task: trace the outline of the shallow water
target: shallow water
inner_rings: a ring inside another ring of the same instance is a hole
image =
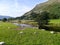
[[[14,24],[21,27],[26,27],[33,28],[33,26],[32,25],[24,24],[12,23]]]

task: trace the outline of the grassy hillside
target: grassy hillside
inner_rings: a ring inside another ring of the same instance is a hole
[[[39,4],[36,5],[32,10],[28,12],[23,15],[23,19],[31,19],[30,15],[31,17],[31,13],[32,11],[38,13],[36,12],[44,11],[48,11],[52,16],[56,15],[60,16],[60,0],[49,0],[49,1]]]
[[[6,23],[0,22],[0,42],[3,41],[7,44],[5,45],[60,45],[60,33],[52,34],[48,31],[45,31],[37,29],[31,28],[27,28],[23,30],[19,30],[15,29],[18,28],[18,27],[10,23],[4,22]],[[8,28],[9,27],[11,28]]]

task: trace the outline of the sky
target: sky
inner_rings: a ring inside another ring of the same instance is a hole
[[[47,1],[48,0],[0,0],[0,15],[7,16],[16,17],[21,16],[25,13],[29,11],[34,8],[37,4]]]

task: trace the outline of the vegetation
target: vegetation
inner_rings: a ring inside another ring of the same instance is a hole
[[[7,18],[3,18],[2,21],[5,22],[7,21]]]
[[[5,42],[6,45],[60,45],[60,18],[59,20],[60,16],[60,0],[58,0],[58,2],[55,0],[52,1],[52,0],[51,1],[50,3],[50,0],[49,1],[41,4],[42,5],[39,4],[32,10],[24,14],[23,16],[14,18],[9,18],[8,21],[10,21],[14,23],[18,23],[29,24],[35,26],[39,26],[39,29],[35,28],[36,27],[30,28],[22,28],[15,25],[11,23],[7,22],[6,23],[7,19],[6,18],[2,19],[3,22],[0,21],[0,42]],[[54,33],[51,33],[52,30]],[[25,20],[20,20],[23,19]]]
[[[47,11],[51,14],[49,15],[51,19],[55,19],[60,18],[60,0],[56,1],[58,0],[50,0],[48,1],[47,2],[36,5],[35,8],[34,8],[30,11],[26,13],[22,16],[23,18],[21,19],[25,19],[30,20],[31,18],[31,13],[33,12],[37,12],[35,13],[42,11]],[[20,18],[21,18],[21,17],[20,16]]]
[[[44,27],[44,25],[48,25],[49,19],[49,13],[46,11],[42,11],[44,12],[36,13],[32,12],[31,15],[33,20],[34,19],[37,23],[38,21],[39,29],[40,29]],[[35,16],[34,17],[34,15],[35,15]]]
[[[48,27],[50,31],[55,31],[60,32],[60,19],[52,19],[54,20],[50,20],[49,25],[46,26]]]
[[[60,23],[60,19],[54,19],[49,21],[51,22],[50,23],[54,24],[55,26],[55,24],[59,25]]]
[[[60,38],[60,33],[52,34],[48,31],[38,30],[40,29],[27,28],[23,30],[19,30],[15,29],[18,27],[10,23],[5,22],[4,24],[4,22],[0,22],[0,41],[4,41],[6,44],[7,45],[60,45],[60,41],[59,38],[60,40],[59,36]],[[8,28],[9,27],[11,28]],[[22,32],[22,33],[21,34],[21,32]]]

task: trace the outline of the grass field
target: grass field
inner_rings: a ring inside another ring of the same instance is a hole
[[[58,27],[60,27],[60,19],[52,19],[54,20],[50,20],[49,24],[50,22],[50,25]]]
[[[51,22],[49,23],[60,24],[60,19],[54,19],[49,21]]]
[[[0,22],[0,42],[2,42],[2,41],[6,43],[6,45],[60,45],[60,33],[52,34],[48,31],[45,31],[37,29],[31,28],[27,28],[23,30],[16,30],[18,29],[15,29],[19,27],[15,25],[7,22]],[[57,20],[50,20],[54,23],[56,23]]]

